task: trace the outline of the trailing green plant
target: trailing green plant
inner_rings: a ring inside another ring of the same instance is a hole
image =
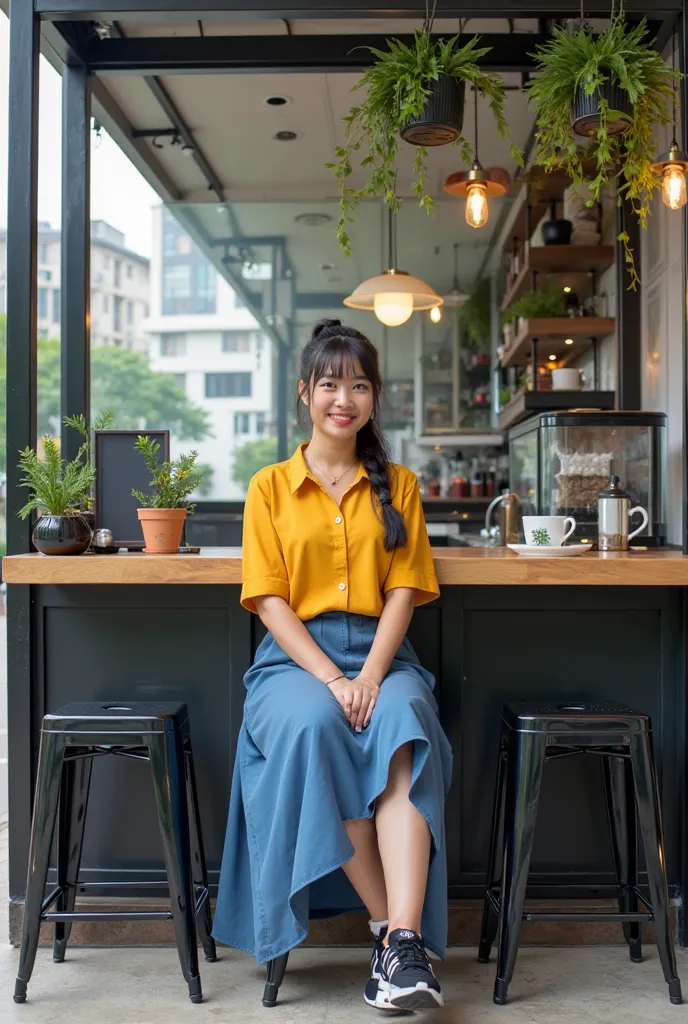
[[[194,450],[173,460],[160,461],[160,443],[147,436],[138,435],[134,446],[142,455],[151,474],[150,487],[153,493],[147,494],[135,489],[131,492],[144,508],[173,509],[186,509],[192,515],[196,507],[186,500],[191,493],[197,489],[204,476],[197,468],[198,452]]]
[[[400,203],[396,185],[396,162],[400,131],[407,123],[420,117],[431,95],[433,83],[445,75],[473,86],[481,96],[487,97],[501,137],[510,138],[504,110],[504,85],[500,76],[480,69],[477,63],[491,48],[478,46],[479,37],[473,37],[459,46],[460,34],[448,39],[433,39],[426,29],[414,31],[414,39],[410,46],[395,38],[386,40],[388,50],[366,47],[377,59],[365,72],[353,90],[366,90],[365,98],[344,117],[345,143],[335,149],[336,160],[325,165],[334,171],[339,188],[340,212],[337,234],[339,245],[348,256],[351,252],[351,243],[347,228],[360,201],[366,197],[379,196],[393,210],[398,210]],[[434,202],[427,190],[427,148],[418,145],[414,156],[411,190],[427,213],[433,212]],[[348,183],[358,153],[368,177],[362,188],[352,188]],[[470,163],[472,156],[471,148],[462,134],[451,144],[460,146],[463,161]],[[511,144],[512,155],[521,163],[522,157],[520,151]]]
[[[566,305],[565,296],[561,286],[552,280],[546,287],[535,289],[524,293],[519,299],[512,303],[502,315],[502,324],[510,323],[518,317],[529,318],[562,317],[566,315]]]
[[[95,471],[87,456],[87,445],[81,445],[74,459],[68,462],[60,456],[58,440],[47,435],[42,438],[44,457],[40,459],[37,452],[29,447],[20,452],[19,467],[23,475],[19,485],[29,489],[30,499],[17,514],[24,520],[36,509],[43,513],[59,516],[78,514],[84,495],[90,494],[95,478]]]
[[[465,328],[468,339],[472,346],[477,349],[489,349],[491,341],[491,321],[492,309],[491,286],[489,278],[483,278],[477,285],[469,297],[460,308],[460,320]]]
[[[553,29],[551,39],[532,53],[539,73],[526,84],[536,108],[536,147],[533,160],[547,170],[564,169],[576,183],[587,182],[591,192],[590,205],[598,201],[603,187],[611,176],[615,177],[618,201],[628,199],[641,225],[645,227],[654,190],[660,185],[660,178],[652,168],[655,149],[653,134],[654,126],[671,124],[668,103],[680,74],[670,67],[647,39],[648,30],[645,18],[635,26],[627,23],[622,11],[613,11],[608,28],[596,35],[586,24],[572,34],[559,25]],[[624,136],[611,136],[608,132],[610,110],[603,96],[599,99],[600,123],[594,136],[588,142],[576,136],[571,126],[571,111],[580,85],[588,96],[595,94],[607,81],[626,92],[632,107],[632,124]],[[638,277],[627,231],[622,231],[618,237],[623,244],[631,288],[636,288]],[[594,166],[592,173],[586,166],[586,160]]]
[[[62,419],[65,425],[77,430],[82,437],[88,463],[94,467],[92,443],[93,431],[109,429],[114,421],[114,412],[108,411],[97,416],[90,430],[83,414],[78,414],[74,416],[67,416]],[[86,510],[91,510],[94,503],[93,494],[84,494],[83,503]],[[94,479],[95,477],[95,466],[94,468]]]

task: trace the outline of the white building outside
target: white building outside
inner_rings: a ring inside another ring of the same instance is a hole
[[[210,412],[212,436],[200,441],[172,439],[172,455],[195,448],[199,451],[199,461],[213,466],[212,489],[203,500],[244,500],[245,489],[232,480],[233,451],[247,442],[274,435],[272,407],[273,359],[272,346],[253,317],[167,209],[161,206],[153,209],[153,253],[151,263],[150,316],[143,326],[150,339],[149,353],[153,370],[171,373],[190,401]]]
[[[125,247],[125,234],[103,221],[91,221],[91,345],[96,346],[113,345],[142,350],[147,348],[146,338],[141,329],[142,322],[149,315],[149,260]],[[37,324],[39,338],[60,339],[61,279],[61,232],[44,222],[38,225],[38,269]],[[0,228],[0,314],[6,310],[5,280],[6,252],[6,231]]]

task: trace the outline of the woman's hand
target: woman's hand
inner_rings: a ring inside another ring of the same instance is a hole
[[[374,709],[380,688],[376,681],[364,675],[360,675],[352,680],[345,678],[339,679],[331,683],[329,687],[342,707],[353,728],[358,732],[368,725]]]

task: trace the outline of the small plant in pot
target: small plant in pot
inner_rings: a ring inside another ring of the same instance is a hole
[[[536,50],[535,57],[538,74],[526,85],[536,108],[536,139],[535,162],[549,171],[563,168],[577,184],[586,181],[591,193],[590,206],[599,201],[601,190],[610,178],[615,176],[618,199],[628,198],[641,225],[645,227],[654,190],[660,185],[660,178],[652,166],[655,152],[654,127],[672,123],[668,103],[679,75],[663,59],[650,40],[645,19],[631,26],[620,11],[613,11],[608,27],[598,35],[585,23],[572,33],[560,26],[553,28],[551,40]],[[618,238],[623,242],[631,289],[639,282],[630,245],[625,231]]]
[[[43,436],[42,443],[44,458],[39,458],[37,451],[27,448],[20,452],[19,468],[24,473],[19,485],[29,489],[30,499],[18,513],[21,519],[26,519],[34,510],[41,513],[33,532],[33,543],[40,552],[49,555],[78,555],[87,550],[92,540],[92,530],[80,512],[86,498],[91,492],[95,478],[95,471],[87,456],[87,445],[82,445],[73,460],[68,462],[61,457],[58,441],[50,436]]]
[[[149,437],[139,435],[134,446],[142,455],[151,474],[151,493],[147,494],[134,489],[131,494],[141,503],[138,513],[144,536],[146,553],[157,554],[177,553],[180,543],[184,524],[187,514],[193,514],[195,506],[187,501],[190,494],[197,489],[204,476],[197,468],[198,452],[194,451],[180,456],[174,461],[160,461],[160,444]]]
[[[95,474],[92,440],[93,431],[109,429],[114,421],[114,414],[111,410],[97,416],[90,429],[83,414],[64,417],[63,421],[65,425],[77,430],[83,439],[83,444],[86,462],[94,467],[94,480]],[[83,496],[83,508],[79,511],[92,530],[95,526],[94,499],[92,492]]]
[[[502,324],[506,325],[517,321],[517,334],[520,330],[523,320],[533,318],[553,318],[566,316],[566,297],[560,285],[552,280],[546,287],[531,290],[525,293],[507,308],[502,315]]]
[[[345,141],[335,149],[336,161],[325,165],[334,171],[339,188],[340,212],[337,234],[340,247],[347,254],[351,254],[351,243],[347,228],[360,200],[379,195],[395,212],[400,206],[396,180],[397,149],[400,137],[416,146],[411,191],[429,214],[435,205],[427,190],[427,147],[446,144],[460,145],[464,162],[471,163],[472,150],[462,133],[465,91],[467,83],[487,98],[501,137],[510,137],[504,111],[504,84],[498,75],[481,70],[477,63],[490,49],[478,46],[479,38],[474,36],[461,46],[459,34],[449,39],[432,39],[429,26],[415,31],[413,43],[409,46],[397,39],[387,40],[387,51],[367,47],[376,59],[353,89],[365,90],[365,98],[345,116]],[[358,153],[368,180],[359,188],[349,187]],[[512,154],[520,162],[522,154],[512,145]]]

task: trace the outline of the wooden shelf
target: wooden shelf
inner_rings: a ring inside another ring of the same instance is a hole
[[[547,210],[552,199],[562,199],[565,189],[573,182],[569,176],[561,172],[547,173],[540,168],[530,168],[526,177],[518,179],[514,184],[518,191],[514,205],[517,211],[510,228],[508,236],[504,242],[503,251],[510,251],[514,237],[518,238],[522,245],[530,240],[525,237],[527,208],[529,201],[531,208],[530,221],[532,233]]]
[[[555,274],[563,287],[567,285],[579,296],[589,284],[589,272],[595,270],[606,270],[615,263],[615,247],[611,245],[542,245],[544,246],[526,246],[524,265],[505,295],[501,307],[503,312],[530,287],[530,276],[532,272],[547,276]]]
[[[505,431],[520,422],[539,412],[554,411],[563,411],[573,409],[592,409],[613,410],[615,406],[615,391],[530,391],[523,389],[514,395],[511,400],[502,410],[499,421],[500,428]]]
[[[502,357],[502,366],[526,366],[530,362],[532,340],[537,339],[539,343],[538,365],[544,365],[549,361],[547,357],[551,354],[555,355],[557,360],[566,357],[567,362],[584,352],[589,346],[593,338],[601,339],[615,333],[615,319],[606,317],[555,317],[526,319],[518,335]],[[566,345],[566,338],[573,338],[573,344]]]

